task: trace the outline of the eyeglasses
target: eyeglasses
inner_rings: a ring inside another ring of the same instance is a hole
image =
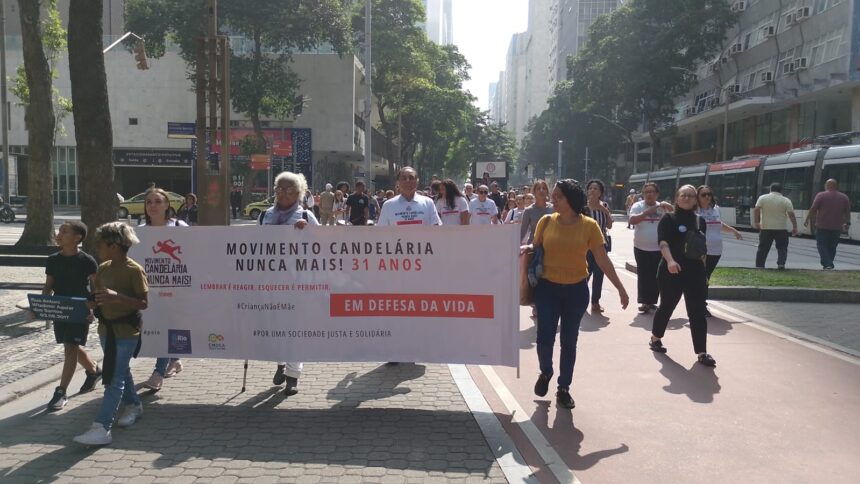
[[[298,190],[292,187],[286,187],[274,186],[274,191],[279,193],[294,194],[298,192]]]
[[[490,193],[486,190],[479,190],[478,193],[481,194],[487,194]]]
[[[698,195],[701,197],[711,197],[714,195],[711,193],[707,192],[703,192]]]
[[[686,193],[678,194],[679,198],[696,198],[696,195],[694,194]]]

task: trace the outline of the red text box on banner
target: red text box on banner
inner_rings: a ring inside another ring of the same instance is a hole
[[[492,319],[494,315],[493,296],[489,295],[433,294],[357,294],[330,294],[330,317],[359,317],[363,316],[384,317],[447,317]]]

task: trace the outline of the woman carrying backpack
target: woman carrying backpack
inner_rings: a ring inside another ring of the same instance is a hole
[[[658,267],[657,281],[660,293],[660,305],[654,315],[651,338],[649,344],[651,350],[660,353],[667,352],[661,341],[673,312],[683,294],[690,325],[694,349],[699,363],[709,367],[717,366],[714,358],[707,353],[707,321],[705,315],[705,307],[707,280],[705,258],[707,251],[705,234],[707,227],[704,219],[697,215],[697,189],[691,185],[684,185],[676,192],[674,212],[665,214],[660,221],[658,227],[658,238],[662,258]]]

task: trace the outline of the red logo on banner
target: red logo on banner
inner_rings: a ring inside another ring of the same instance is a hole
[[[169,239],[165,241],[160,241],[155,244],[157,245],[152,248],[154,254],[163,253],[180,263],[182,262],[180,258],[174,254],[181,254],[181,246],[175,245],[175,242]]]

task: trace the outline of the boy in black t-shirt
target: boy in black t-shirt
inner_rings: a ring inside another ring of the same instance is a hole
[[[59,229],[55,239],[61,251],[49,256],[46,266],[46,279],[42,294],[75,297],[88,297],[90,292],[89,288],[98,267],[92,256],[78,249],[78,245],[87,237],[87,226],[78,220],[64,223]],[[55,342],[64,344],[65,358],[60,383],[47,407],[48,411],[56,411],[62,409],[67,402],[67,388],[73,376],[78,362],[85,369],[86,379],[79,393],[85,393],[93,390],[102,373],[95,363],[83,348],[89,331],[89,324],[93,319],[92,312],[87,321],[74,322],[54,321]]]

